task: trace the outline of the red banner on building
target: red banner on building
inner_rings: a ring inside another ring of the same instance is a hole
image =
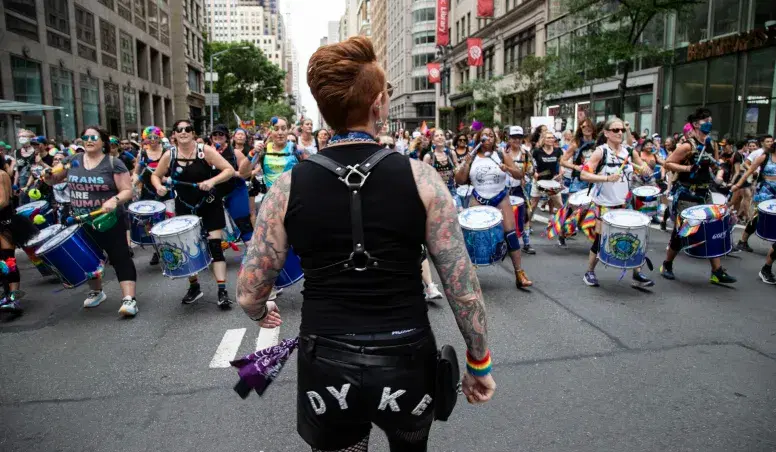
[[[429,83],[434,84],[441,82],[441,67],[440,63],[427,63],[428,79]]]
[[[437,0],[437,6],[436,39],[436,46],[446,46],[450,44],[448,26],[449,28],[449,20],[448,16],[449,12],[449,0]]]
[[[483,66],[483,61],[482,38],[467,38],[468,58],[468,66]]]
[[[477,17],[494,17],[494,0],[477,0]]]

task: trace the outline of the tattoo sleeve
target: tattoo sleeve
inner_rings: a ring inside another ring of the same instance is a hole
[[[287,237],[284,225],[284,219],[288,201],[291,181],[291,171],[283,174],[278,178],[264,198],[258,214],[253,236],[245,256],[238,276],[237,287],[237,301],[249,317],[258,318],[266,313],[266,304],[277,277],[285,262],[288,248]]]
[[[473,265],[466,250],[455,206],[449,190],[433,167],[419,162],[411,161],[412,166],[419,193],[426,207],[427,216],[426,231],[426,241],[430,255],[441,278],[447,298],[471,355],[478,359],[484,357],[488,349],[486,312],[481,288]]]

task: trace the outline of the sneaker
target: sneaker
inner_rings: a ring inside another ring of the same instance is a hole
[[[661,276],[667,279],[671,280],[675,280],[675,276],[673,272],[672,265],[673,264],[665,261],[664,261],[660,268],[660,272]]]
[[[126,317],[133,317],[138,313],[137,301],[133,297],[127,296],[123,298],[122,305],[119,310],[119,314]]]
[[[536,250],[532,247],[530,245],[526,245],[522,248],[522,252],[528,255],[534,255],[536,254]]]
[[[594,272],[590,271],[589,271],[584,274],[583,279],[584,283],[589,286],[595,287],[599,287],[599,283],[596,276]]]
[[[759,277],[761,278],[764,283],[771,285],[776,285],[776,277],[774,275],[770,266],[764,266],[759,273]]]
[[[746,251],[747,252],[752,253],[754,250],[749,246],[747,242],[739,241],[735,248],[734,247],[734,252]]]
[[[720,267],[718,270],[712,272],[710,279],[710,282],[714,284],[731,284],[737,282],[736,278],[731,276],[726,273],[725,269]]]
[[[661,221],[660,224],[660,230],[663,231],[667,231],[667,225],[666,221]]]
[[[651,287],[655,285],[654,281],[646,277],[643,273],[639,272],[633,272],[633,285],[644,288]]]
[[[217,303],[218,307],[224,310],[231,309],[232,302],[229,298],[227,290],[221,288],[218,292],[218,301]]]
[[[532,281],[528,279],[526,274],[524,270],[523,269],[516,271],[516,287],[518,288],[529,287],[533,285]]]
[[[559,236],[558,237],[558,246],[561,248],[567,248],[566,240],[565,237]]]
[[[275,301],[279,295],[283,292],[283,288],[279,288],[273,287],[269,296],[268,301]]]
[[[192,304],[197,300],[203,297],[203,294],[200,289],[200,285],[198,284],[191,284],[185,296],[183,297],[182,302],[184,304]]]
[[[107,297],[104,291],[89,291],[88,295],[83,304],[84,308],[93,308],[99,306],[102,302],[106,300]]]
[[[438,289],[436,283],[429,283],[424,290],[426,302],[435,299],[440,299],[443,297],[441,292]]]
[[[158,265],[160,262],[159,254],[156,252],[154,252],[152,256],[150,262],[149,260],[149,265],[155,266],[153,265]]]
[[[0,301],[0,310],[10,312],[21,312],[22,308],[17,296],[17,292],[13,291],[7,297],[3,297]]]

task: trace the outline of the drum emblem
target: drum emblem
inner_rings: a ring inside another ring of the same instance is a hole
[[[627,233],[613,233],[608,240],[608,247],[611,254],[617,259],[626,261],[634,257],[641,247],[641,241],[638,236]]]
[[[186,263],[187,259],[186,254],[179,248],[169,245],[159,246],[159,253],[161,258],[168,270],[173,271],[179,269]]]

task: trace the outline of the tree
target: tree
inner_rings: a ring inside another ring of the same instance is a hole
[[[219,93],[219,110],[221,121],[231,124],[235,121],[233,112],[245,119],[250,116],[255,103],[275,103],[283,96],[286,73],[268,60],[260,49],[251,43],[246,41],[228,43],[216,42],[208,42],[205,48],[205,61],[209,61],[211,55],[221,51],[229,50],[215,58],[213,66],[213,71],[219,74],[218,81],[214,83],[214,92]]]
[[[503,111],[505,106],[502,98],[503,93],[496,88],[496,84],[504,78],[500,76],[496,76],[489,79],[473,79],[459,85],[457,91],[461,93],[471,93],[473,100],[472,109],[467,114],[465,119],[469,121],[477,120],[486,124],[494,126],[501,125],[495,121],[495,114],[497,109]]]
[[[256,105],[253,119],[255,119],[257,124],[269,123],[272,117],[274,116],[287,118],[289,121],[293,121],[293,117],[295,113],[293,108],[284,99],[283,101],[267,102]]]

